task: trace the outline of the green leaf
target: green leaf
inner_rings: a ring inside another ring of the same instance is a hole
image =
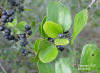
[[[100,70],[98,70],[97,73],[100,73]]]
[[[8,22],[8,25],[6,26],[11,27],[15,27],[17,23],[17,19],[15,19],[11,22]]]
[[[85,26],[87,22],[88,18],[87,11],[88,13],[87,9],[82,10],[81,12],[77,13],[74,19],[73,32],[72,37],[73,35],[72,42],[72,44],[75,39]]]
[[[63,30],[61,26],[51,21],[47,21],[47,23],[46,21],[43,27],[44,30],[47,35],[52,38],[56,38],[60,33],[63,33]]]
[[[20,31],[24,31],[25,30],[25,26],[27,23],[28,22],[22,21],[20,22],[16,25],[16,28]]]
[[[62,26],[64,31],[66,31],[70,29],[72,22],[71,18],[71,14],[69,8],[64,6],[62,3],[58,2],[51,2],[48,4],[47,11],[47,21],[52,21]]]
[[[55,72],[58,73],[72,73],[71,66],[71,61],[68,59],[64,58],[60,58],[57,62],[56,60],[55,67]]]
[[[18,30],[20,29],[14,28],[14,34],[19,34],[22,33]]]
[[[88,44],[84,46],[82,52],[80,63],[80,65],[81,71],[85,71],[86,72],[91,71],[100,70],[100,51],[96,45],[92,44]],[[85,70],[82,69],[87,69]]]
[[[54,45],[68,45],[69,44],[69,40],[67,39],[63,38],[61,39],[55,39],[54,43],[56,44]]]
[[[43,37],[47,37],[47,36],[44,31],[43,28],[43,26],[46,21],[46,18],[48,17],[45,16],[42,21],[42,22],[39,27],[39,31],[40,33]]]
[[[39,73],[55,73],[55,70],[52,65],[53,64],[47,63],[38,62],[37,64],[39,71]]]
[[[34,45],[34,49],[32,49],[36,52],[34,53],[37,54],[39,50],[40,41],[43,39],[39,39],[38,41],[37,39]]]
[[[44,62],[42,63],[47,63],[52,61],[57,57],[58,53],[58,51],[55,45],[52,44],[46,40],[42,40],[40,43],[39,48],[40,49],[39,53],[39,57],[40,61]]]

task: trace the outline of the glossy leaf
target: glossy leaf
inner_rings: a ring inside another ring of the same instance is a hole
[[[71,61],[67,60],[69,59],[64,58],[60,58],[57,62],[56,60],[55,67],[55,73],[72,73],[71,68]]]
[[[47,63],[52,61],[57,57],[58,53],[58,51],[55,45],[52,44],[46,40],[44,40],[40,42],[39,49],[40,49],[39,53],[39,57],[40,61],[44,62],[42,63]]]
[[[44,31],[43,28],[43,26],[46,21],[47,17],[45,16],[42,21],[42,22],[39,27],[39,31],[40,33],[43,37],[47,37],[47,36]]]
[[[61,26],[51,21],[47,21],[47,23],[46,21],[43,27],[44,30],[47,35],[52,38],[55,38],[59,35],[57,34],[63,33],[63,30]]]
[[[73,35],[72,42],[72,44],[75,39],[85,26],[87,22],[88,18],[87,11],[88,13],[87,9],[82,10],[81,12],[77,13],[74,19],[73,32],[72,37]]]
[[[69,40],[64,38],[62,39],[55,39],[54,43],[56,44],[54,45],[68,45],[69,44]]]
[[[39,73],[55,73],[55,70],[52,65],[53,64],[47,63],[38,62],[37,67],[38,65]]]
[[[64,31],[70,30],[69,29],[71,26],[72,22],[71,18],[71,14],[69,8],[64,6],[62,3],[58,2],[51,2],[48,4],[47,11],[47,21],[52,21],[62,26]]]
[[[88,44],[84,46],[82,52],[80,63],[80,68],[83,69],[84,68],[87,70],[80,70],[82,71],[86,71],[84,72],[91,71],[100,70],[100,51],[96,45],[92,44]],[[85,68],[90,68],[88,69]]]

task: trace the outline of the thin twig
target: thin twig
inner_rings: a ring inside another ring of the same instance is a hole
[[[4,73],[7,73],[5,69],[0,62],[0,67]]]
[[[92,0],[90,4],[89,3],[88,8],[89,10],[92,6],[97,0]]]

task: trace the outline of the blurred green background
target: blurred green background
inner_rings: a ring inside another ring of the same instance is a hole
[[[10,42],[6,40],[3,36],[1,32],[0,33],[0,73],[4,73],[1,68],[1,67],[5,67],[4,68],[7,72],[8,73],[38,73],[38,71],[36,65],[31,62],[30,61],[30,56],[25,56],[27,57],[22,56],[21,52],[20,51],[20,47],[16,48],[16,44],[13,44],[13,42]],[[31,24],[34,20],[36,24],[36,28],[32,29],[34,30],[37,30],[38,26],[41,22],[43,18],[46,14],[46,7],[49,1],[61,1],[65,6],[69,6],[72,13],[72,19],[74,18],[75,14],[85,8],[87,8],[87,7],[91,1],[92,0],[24,0],[24,3],[22,4],[24,7],[24,11],[20,13],[18,11],[16,14],[15,19],[16,17],[18,21],[22,21],[23,20],[28,22],[28,24]],[[79,64],[79,61],[81,52],[83,45],[85,45],[87,43],[96,43],[100,49],[100,0],[97,0],[97,1],[92,7],[89,11],[88,16],[89,16],[88,23],[81,33],[80,34],[75,41],[74,48],[75,61],[76,64]],[[1,6],[5,9],[10,9],[10,3],[8,1],[10,0],[0,0],[0,6]],[[36,42],[34,41],[40,36],[37,31],[32,39],[32,42]],[[14,0],[18,2],[20,0]]]

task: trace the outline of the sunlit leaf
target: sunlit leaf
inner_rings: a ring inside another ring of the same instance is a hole
[[[85,9],[76,14],[75,18],[74,19],[73,32],[72,37],[73,35],[72,42],[72,44],[75,39],[85,26],[87,22],[88,18],[87,11],[88,13],[87,9]]]
[[[63,33],[63,30],[61,26],[51,21],[47,21],[47,23],[46,21],[43,27],[44,30],[47,35],[52,38],[56,38],[60,33]]]
[[[84,72],[91,71],[100,70],[100,57],[99,59],[100,55],[100,51],[96,45],[92,44],[88,44],[84,46],[82,52],[80,63],[81,72],[82,71],[86,71]],[[85,70],[82,69],[85,68]]]
[[[48,4],[47,11],[47,21],[52,21],[62,26],[64,31],[70,30],[68,29],[70,28],[72,23],[70,9],[69,11],[68,5],[66,8],[62,3],[58,2],[51,2]]]
[[[57,57],[58,53],[58,51],[55,45],[52,44],[46,40],[44,40],[40,42],[39,49],[40,49],[39,53],[39,57],[40,61],[44,62],[42,63],[47,63],[52,61]]]
[[[54,45],[68,45],[69,44],[69,40],[67,39],[63,38],[61,39],[55,39],[54,43],[56,44]]]

